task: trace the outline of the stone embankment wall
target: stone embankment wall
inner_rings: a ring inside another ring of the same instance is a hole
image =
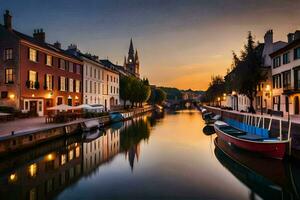
[[[38,130],[33,131],[29,131],[8,136],[0,137],[0,156],[7,154],[7,153],[19,151],[23,149],[33,147],[41,143],[53,140],[60,137],[73,135],[82,131],[81,127],[81,123],[85,121],[92,120],[98,120],[100,124],[108,125],[112,123],[109,116],[103,116],[103,117],[88,119],[84,119],[79,121],[62,124],[49,128],[42,128]],[[151,106],[144,108],[137,108],[130,112],[134,114],[131,116],[137,116],[146,112],[153,110]],[[126,111],[122,112],[125,113]]]
[[[223,120],[226,119],[233,119],[240,122],[246,122],[248,119],[248,124],[255,125],[261,128],[269,129],[272,136],[280,136],[280,125],[281,123],[282,136],[285,140],[288,136],[289,128],[289,119],[274,116],[264,115],[255,114],[243,113],[235,111],[225,110],[219,108],[207,106],[204,107],[210,112],[221,115]],[[290,133],[292,148],[296,150],[300,150],[300,122],[295,121],[291,121],[290,132]],[[271,125],[270,123],[271,120]]]

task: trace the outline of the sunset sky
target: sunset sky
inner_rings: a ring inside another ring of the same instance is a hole
[[[59,40],[65,49],[70,43],[75,43],[83,51],[98,55],[102,58],[108,58],[115,63],[123,64],[124,56],[127,55],[130,38],[133,38],[134,45],[139,51],[142,77],[148,77],[151,83],[162,86],[172,86],[184,89],[206,89],[211,76],[219,74],[224,75],[231,62],[231,50],[239,52],[250,29],[256,37],[256,40],[263,41],[263,35],[269,29],[274,29],[274,40],[286,40],[286,34],[300,28],[300,20],[299,16],[300,4],[299,0],[178,0],[109,0],[105,1],[97,0],[53,0],[49,1],[37,0],[1,0],[0,9],[2,14],[7,8],[12,12],[14,29],[31,35],[35,28],[44,28],[47,42],[52,43]]]

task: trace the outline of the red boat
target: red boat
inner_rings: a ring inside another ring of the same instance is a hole
[[[229,144],[251,152],[257,153],[260,155],[277,159],[283,159],[285,156],[286,150],[289,144],[289,140],[280,140],[277,138],[272,138],[264,137],[254,134],[248,133],[244,131],[235,128],[222,121],[218,121],[213,124],[218,137]]]

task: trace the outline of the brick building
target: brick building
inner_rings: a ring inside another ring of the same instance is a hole
[[[58,42],[52,45],[45,42],[45,32],[41,29],[35,30],[32,37],[19,32],[12,28],[12,17],[8,10],[4,15],[4,25],[0,25],[0,91],[1,95],[0,100],[0,105],[12,106],[25,112],[29,112],[42,116],[47,113],[47,108],[61,104],[76,105],[82,103],[82,61],[76,57],[68,54],[63,50]]]

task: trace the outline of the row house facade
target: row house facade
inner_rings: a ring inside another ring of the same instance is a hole
[[[81,53],[81,51],[77,49],[77,46],[73,44],[69,46],[67,52],[72,55],[76,56],[83,61],[83,103],[91,105],[100,104],[104,106],[105,110],[109,111],[115,106],[119,105],[119,75],[118,71],[110,67],[105,66],[99,59],[98,56],[87,54]]]
[[[4,25],[0,25],[0,54],[0,105],[11,106],[24,112],[30,112],[42,116],[47,113],[47,108],[61,104],[66,104],[74,106],[82,103],[82,60],[68,54],[63,50],[58,42],[53,45],[45,42],[45,33],[42,29],[35,30],[32,37],[19,32],[12,28],[12,17],[8,10],[4,15]]]
[[[288,33],[288,43],[283,47],[274,52],[270,55],[272,59],[272,61],[273,93],[272,91],[273,99],[273,109],[279,111],[283,112],[284,115],[292,114],[293,115],[300,115],[300,105],[299,101],[300,95],[300,31],[298,30],[294,33]]]

